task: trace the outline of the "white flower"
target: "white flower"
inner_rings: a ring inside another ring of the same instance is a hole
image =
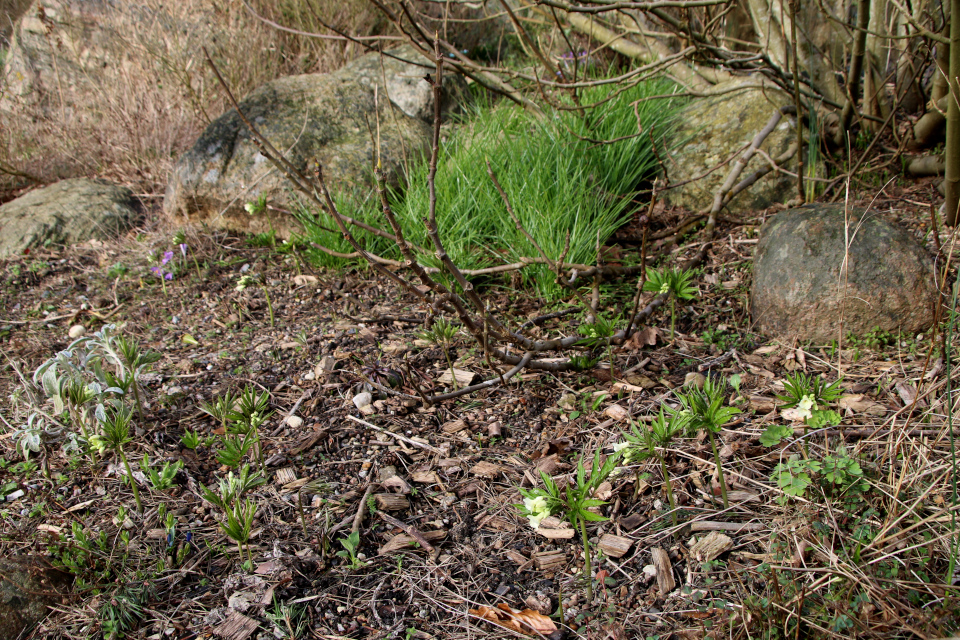
[[[250,214],[252,215],[256,213],[257,212],[257,208],[256,204],[252,202],[249,202],[244,205],[244,209]]]
[[[629,447],[631,443],[627,441],[616,443],[613,446],[614,452],[619,452]]]
[[[245,276],[247,275],[239,277],[236,287],[236,291],[240,292],[244,291],[247,287],[251,286],[255,283],[255,279],[251,276]]]
[[[542,496],[534,498],[524,498],[523,505],[527,513],[527,517],[531,527],[537,530],[542,520],[551,515],[546,498]]]
[[[97,435],[94,435],[89,438],[89,444],[92,448],[96,450],[102,455],[106,452],[107,448],[107,444],[101,436]]]
[[[664,294],[669,292],[669,283],[665,282],[661,285],[659,292],[660,294]]]
[[[798,403],[796,409],[796,415],[804,420],[812,418],[812,410],[816,410],[817,406],[812,396],[808,395],[804,395],[802,399]]]

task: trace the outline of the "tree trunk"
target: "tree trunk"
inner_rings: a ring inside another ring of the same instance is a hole
[[[957,79],[960,74],[960,17],[960,0],[951,0],[951,9],[949,79],[950,95],[948,99],[947,121],[946,162],[944,186],[945,190],[945,223],[951,226],[956,226],[960,201],[960,107],[957,102],[960,97],[960,86]]]

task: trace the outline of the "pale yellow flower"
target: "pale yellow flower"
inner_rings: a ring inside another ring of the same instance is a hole
[[[524,498],[523,505],[527,512],[527,517],[531,527],[537,529],[542,521],[550,515],[548,504],[546,498],[542,496],[534,498]]]

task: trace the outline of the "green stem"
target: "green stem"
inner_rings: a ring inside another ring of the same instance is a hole
[[[727,489],[724,477],[714,434],[712,430],[708,430],[717,470],[723,503],[725,509],[729,508]]]
[[[298,491],[298,505],[299,513],[303,530],[305,537],[308,536],[307,526],[306,524],[305,515],[302,502],[302,492]]]
[[[678,515],[676,509],[676,504],[672,486],[664,456],[657,454],[660,462],[664,479],[665,489],[667,494],[671,512],[671,518],[673,526],[677,528],[678,522]]]
[[[444,354],[448,363],[453,381],[453,383],[455,390],[459,390],[459,388],[456,377],[454,368],[450,359],[448,350],[446,346],[442,349],[444,350]]]
[[[951,467],[953,471],[951,475],[951,502],[955,507],[958,503],[957,471],[958,467],[955,441],[953,429],[952,386],[952,341],[957,318],[957,310],[958,292],[960,292],[960,279],[954,283],[953,301],[950,310],[950,320],[947,327],[944,343],[947,377],[947,417],[950,448]],[[952,585],[956,566],[957,556],[960,551],[960,540],[954,541],[957,535],[956,509],[951,509],[951,532],[950,537],[948,566],[945,584]]]
[[[131,372],[132,380],[132,384],[137,404],[138,414],[141,423],[141,427],[145,428],[145,423],[142,406],[141,398],[139,392],[138,385],[135,372]]]
[[[671,310],[671,331],[670,336],[671,342],[674,338],[675,332],[675,314],[676,316],[675,307],[675,299],[672,295],[670,298]]]
[[[142,513],[143,511],[142,503],[136,481],[132,473],[131,468],[123,450],[122,447],[117,450],[126,469],[128,478],[133,491],[137,507],[138,513]]]
[[[585,562],[583,572],[583,576],[586,585],[587,601],[588,608],[593,599],[592,578],[592,570],[589,544],[585,520],[581,517],[578,518],[580,526],[584,551]]]
[[[268,291],[266,285],[261,285],[264,292],[269,314],[270,322],[270,326],[274,328],[274,313],[272,307],[271,299]]]

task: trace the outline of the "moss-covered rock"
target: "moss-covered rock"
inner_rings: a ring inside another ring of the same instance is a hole
[[[333,193],[372,187],[378,122],[380,157],[387,179],[397,185],[401,167],[429,149],[433,108],[429,84],[423,78],[431,70],[427,60],[404,48],[395,53],[413,63],[384,57],[382,70],[379,54],[369,54],[330,74],[313,74],[282,78],[261,86],[239,104],[242,111],[257,128],[302,174],[313,176],[309,168],[315,159],[322,164],[327,185]],[[243,206],[264,194],[270,203],[286,209],[295,206],[296,196],[283,175],[261,154],[235,109],[229,111],[213,121],[189,151],[181,157],[165,192],[164,209],[170,215],[238,231],[261,234],[272,227],[284,236],[297,226],[291,218],[277,214],[251,215]]]
[[[109,239],[128,228],[137,214],[137,205],[130,190],[101,180],[80,178],[61,181],[49,186],[32,191],[0,207],[0,257],[22,253],[25,249],[50,245],[66,245],[85,241],[92,238]]]
[[[775,111],[781,107],[793,104],[792,96],[772,87],[760,88],[757,81],[736,79],[715,87],[716,96],[696,99],[686,106],[677,117],[678,127],[673,138],[675,144],[666,161],[670,183],[680,183],[714,171],[704,177],[663,193],[662,198],[669,205],[677,206],[693,211],[708,210],[733,165],[733,161],[717,167],[746,147],[765,126]],[[726,208],[731,213],[760,210],[788,199],[795,193],[795,180],[784,174],[769,174],[734,199]],[[796,119],[786,115],[760,148],[774,159],[784,153],[795,139]],[[741,175],[741,180],[767,162],[760,154],[756,154]],[[784,168],[795,172],[797,162],[794,158]]]
[[[932,326],[934,310],[939,298],[935,287],[933,263],[928,253],[912,235],[874,212],[854,211],[850,213],[846,230],[843,206],[831,205],[807,205],[775,214],[764,224],[756,250],[750,313],[762,333],[825,343],[838,338],[840,332],[863,335],[877,328],[896,334],[899,330],[911,336]]]

